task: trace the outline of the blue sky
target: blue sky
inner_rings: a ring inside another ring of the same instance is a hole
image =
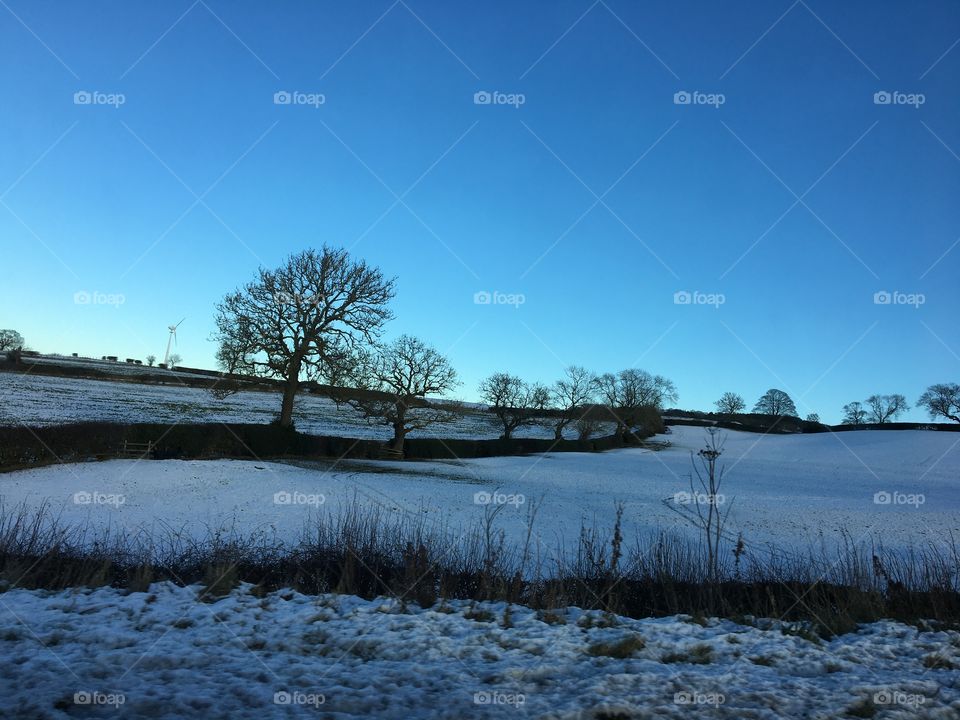
[[[399,279],[389,336],[413,332],[449,354],[464,380],[460,395],[474,400],[479,379],[501,368],[548,383],[572,362],[602,371],[638,366],[674,379],[684,408],[708,409],[724,390],[740,392],[751,404],[770,386],[790,391],[800,410],[837,422],[843,403],[877,393],[904,393],[912,403],[931,382],[960,381],[960,329],[957,324],[960,221],[960,10],[955,3],[822,2],[639,3],[616,0],[545,3],[455,3],[414,0],[347,3],[143,2],[62,3],[4,0],[0,7],[0,233],[4,280],[0,327],[17,327],[39,351],[139,357],[164,354],[167,325],[184,317],[178,347],[187,365],[213,366],[213,305],[262,265],[275,266],[289,253],[324,243],[345,246]],[[524,296],[522,306],[474,303],[481,290]],[[274,104],[275,92],[323,94],[323,104]],[[475,104],[477,92],[522,94],[523,104]],[[75,303],[77,292],[122,296],[122,304]],[[702,301],[723,300],[722,304],[675,303],[678,291]],[[899,291],[890,304],[875,304],[874,294]],[[677,92],[699,93],[689,105],[674,102]],[[77,92],[99,93],[90,104],[75,104]],[[874,102],[877,92],[898,93],[889,104]]]

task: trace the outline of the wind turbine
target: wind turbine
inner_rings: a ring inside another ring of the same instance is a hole
[[[184,318],[174,325],[168,326],[169,333],[168,342],[164,359],[164,365],[169,367],[169,360],[171,345],[171,343],[176,343],[176,331],[179,326],[186,319]]]

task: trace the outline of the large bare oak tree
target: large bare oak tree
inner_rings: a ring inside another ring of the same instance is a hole
[[[276,378],[283,380],[283,395],[279,423],[283,427],[292,427],[294,402],[302,378],[324,377],[332,364],[346,354],[376,340],[384,324],[393,317],[387,306],[395,293],[395,280],[385,278],[380,270],[350,256],[346,250],[324,247],[319,251],[310,249],[290,256],[282,266],[273,270],[260,268],[255,279],[228,295],[218,304],[216,315],[217,332],[215,337],[219,342],[218,361],[225,370]]]

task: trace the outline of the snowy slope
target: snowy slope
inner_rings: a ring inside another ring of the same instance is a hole
[[[664,528],[693,529],[676,510],[685,510],[681,495],[690,491],[691,451],[702,446],[704,429],[680,426],[664,437],[674,445],[660,452],[632,449],[593,454],[568,453],[444,462],[358,462],[286,464],[246,461],[113,461],[47,467],[0,475],[0,496],[7,505],[24,502],[37,507],[46,500],[69,521],[155,530],[164,525],[182,527],[199,536],[214,528],[234,528],[245,534],[260,532],[292,543],[316,514],[336,512],[358,498],[365,504],[379,506],[391,513],[427,518],[452,527],[469,526],[480,521],[486,505],[476,503],[476,493],[501,493],[508,505],[496,520],[512,540],[525,536],[528,510],[536,500],[542,503],[533,529],[545,552],[575,540],[582,522],[609,528],[618,502],[624,502],[627,537]],[[729,529],[733,537],[740,531],[751,548],[767,543],[796,548],[836,542],[844,530],[857,540],[879,539],[889,545],[948,541],[951,533],[960,536],[960,436],[947,433],[902,431],[773,436],[726,431],[724,499],[731,507]],[[122,496],[124,502],[74,503],[77,492]],[[291,493],[290,503],[275,502],[276,493]],[[888,493],[890,504],[877,504],[876,493]]]
[[[5,658],[0,675],[3,717],[28,719],[94,717],[242,719],[312,717],[349,718],[595,718],[600,717],[769,719],[842,717],[848,709],[873,704],[875,720],[899,718],[957,718],[960,714],[958,671],[926,667],[934,657],[944,668],[960,662],[960,632],[926,632],[891,622],[876,623],[827,643],[783,634],[775,624],[762,629],[712,619],[706,628],[679,617],[639,620],[615,617],[613,627],[585,627],[579,610],[560,611],[560,624],[546,624],[531,610],[513,607],[510,627],[503,627],[503,603],[478,604],[472,609],[490,612],[484,620],[463,601],[427,610],[385,599],[366,601],[350,596],[309,597],[285,590],[259,599],[242,586],[225,599],[210,603],[197,601],[198,589],[156,583],[149,593],[124,593],[107,588],[58,592],[15,590],[0,595],[0,608],[11,622],[0,640],[0,652]],[[603,654],[595,645],[640,638],[634,651],[622,659]]]
[[[175,376],[169,385],[153,385],[86,379],[64,378],[0,372],[0,424],[52,425],[83,421],[104,421],[130,423],[220,422],[265,424],[273,421],[279,411],[281,397],[277,392],[244,391],[219,401],[204,389],[177,385]],[[347,406],[340,408],[328,398],[302,393],[296,402],[294,417],[297,429],[310,434],[366,438],[390,439],[391,428],[369,424]],[[479,411],[469,413],[454,423],[411,433],[410,437],[477,438],[497,438],[502,430],[493,415]],[[553,438],[553,429],[533,426],[519,429],[515,436]],[[565,437],[576,438],[576,432],[569,427]]]

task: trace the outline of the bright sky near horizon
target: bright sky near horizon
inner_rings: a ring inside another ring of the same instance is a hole
[[[414,333],[449,355],[464,381],[460,395],[471,401],[483,376],[504,369],[548,383],[574,362],[600,372],[638,366],[674,379],[684,408],[708,410],[724,390],[740,392],[750,405],[770,386],[789,391],[801,412],[839,423],[842,404],[876,393],[904,393],[912,404],[928,384],[960,380],[960,202],[960,6],[953,2],[629,2],[625,0],[459,3],[424,0],[264,3],[207,0],[64,2],[1,0],[0,5],[0,242],[3,276],[0,327],[17,328],[38,351],[138,357],[164,354],[168,325],[181,319],[178,349],[187,365],[213,367],[213,305],[262,266],[277,266],[289,253],[326,243],[346,247],[399,279],[388,336]],[[916,408],[903,419],[925,420]]]

